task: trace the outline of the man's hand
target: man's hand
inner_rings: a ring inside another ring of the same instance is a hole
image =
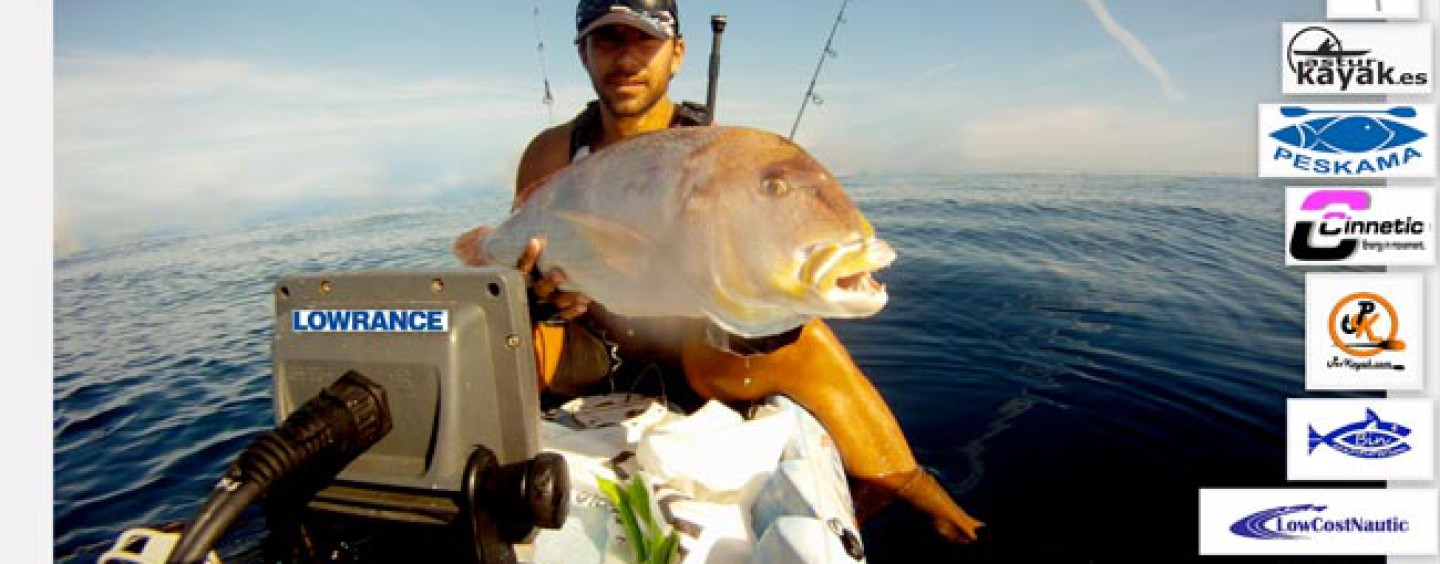
[[[532,289],[539,301],[553,305],[559,310],[558,316],[567,321],[573,320],[586,313],[591,302],[590,298],[581,293],[558,291],[559,286],[566,280],[564,271],[557,267],[551,269],[540,279],[533,284]],[[462,234],[452,246],[452,251],[462,263],[468,266],[484,266],[488,264],[481,251],[485,237],[493,231],[493,227],[482,226]],[[535,269],[544,247],[544,240],[536,238],[531,240],[516,265],[517,269],[526,274]]]

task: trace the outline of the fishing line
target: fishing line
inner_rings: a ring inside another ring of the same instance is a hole
[[[821,53],[815,70],[807,90],[803,98],[802,103],[788,138],[793,140],[806,109],[807,105],[813,101],[817,105],[823,105],[823,99],[814,90],[823,65],[827,58],[835,58],[839,55],[832,47],[834,38],[839,26],[847,21],[844,16],[849,0],[843,0]]]
[[[554,124],[553,112],[554,99],[548,74],[545,56],[545,45],[541,29],[539,0],[534,1],[533,18],[537,43],[536,49],[541,72],[544,91],[542,102],[546,107],[548,123]]]

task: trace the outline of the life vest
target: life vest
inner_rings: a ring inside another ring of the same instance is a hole
[[[603,132],[601,112],[598,100],[593,100],[571,121],[571,134],[569,146],[569,161],[572,162],[589,154],[593,146],[600,138]],[[709,110],[702,104],[686,101],[675,105],[669,127],[699,126],[709,124]]]

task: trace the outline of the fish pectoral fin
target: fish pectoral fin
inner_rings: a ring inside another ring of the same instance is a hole
[[[569,211],[557,211],[554,215],[562,220],[590,245],[607,265],[617,272],[630,277],[638,278],[644,275],[655,247],[654,241],[629,226],[599,216]]]

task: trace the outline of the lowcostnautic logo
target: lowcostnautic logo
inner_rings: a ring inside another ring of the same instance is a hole
[[[1298,504],[1265,509],[1245,516],[1230,526],[1230,531],[1237,536],[1260,540],[1302,540],[1314,536],[1364,534],[1392,534],[1409,532],[1410,526],[1407,520],[1397,516],[1378,518],[1350,516],[1320,515],[1327,510],[1328,506],[1313,504]]]
[[[293,310],[291,314],[291,329],[295,332],[444,332],[448,330],[448,311],[444,310]]]
[[[1370,459],[1391,458],[1411,451],[1411,446],[1405,442],[1411,433],[1410,428],[1392,421],[1384,421],[1372,409],[1366,409],[1366,416],[1363,420],[1342,426],[1322,435],[1317,431],[1313,425],[1309,425],[1309,454],[1313,454],[1318,447],[1325,446],[1353,458]]]

